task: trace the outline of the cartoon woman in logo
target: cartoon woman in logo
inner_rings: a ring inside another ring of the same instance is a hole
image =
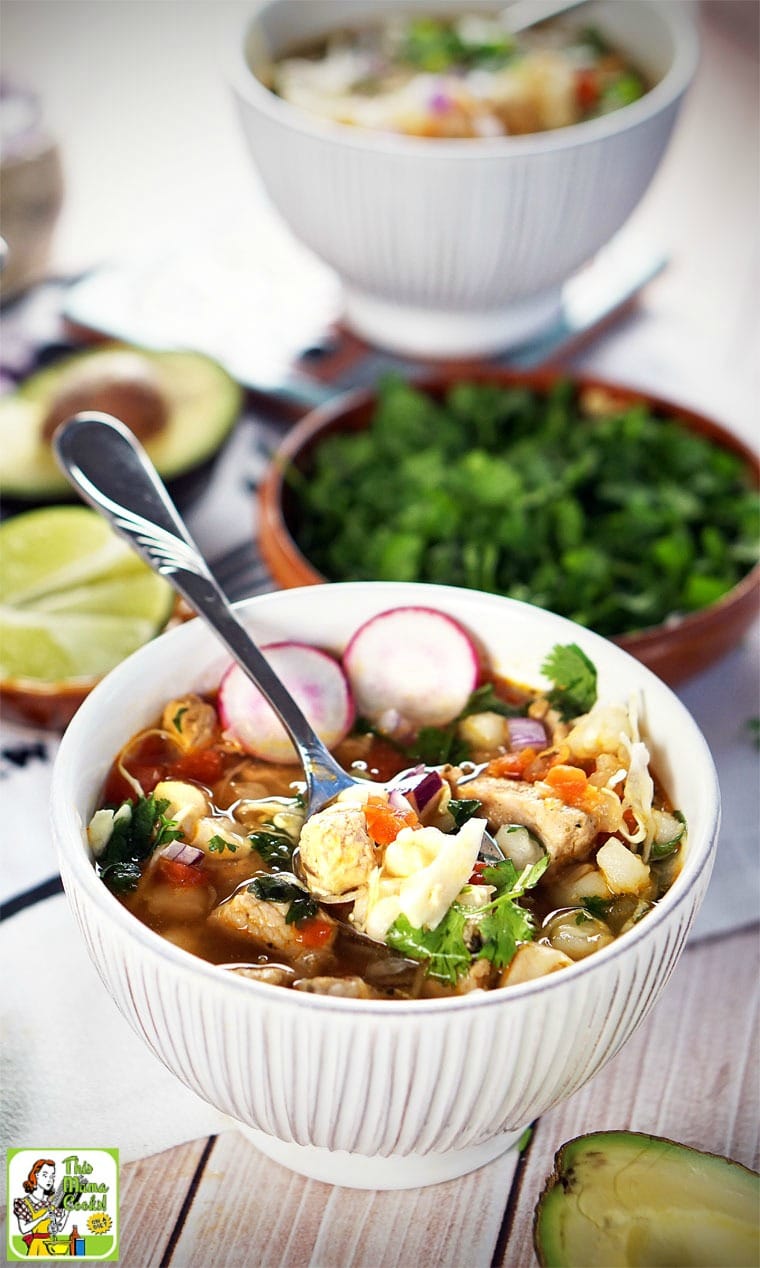
[[[22,1237],[28,1248],[27,1253],[29,1257],[49,1257],[53,1254],[48,1247],[49,1240],[62,1229],[67,1221],[69,1212],[58,1204],[58,1196],[55,1192],[55,1161],[48,1159],[37,1159],[33,1165],[23,1186],[26,1196],[15,1200],[13,1208]]]

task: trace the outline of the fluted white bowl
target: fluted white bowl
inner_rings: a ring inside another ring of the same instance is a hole
[[[597,23],[656,83],[641,100],[598,119],[540,134],[486,139],[436,140],[375,132],[325,120],[291,105],[268,90],[254,73],[278,54],[338,27],[381,19],[392,7],[387,0],[351,0],[350,13],[344,0],[267,0],[247,24],[233,56],[232,83],[250,150],[270,197],[297,237],[337,271],[344,285],[347,318],[359,334],[394,351],[423,356],[485,355],[532,336],[557,312],[561,284],[614,235],[641,199],[660,162],[696,63],[696,37],[685,5],[659,0],[601,0],[584,10],[583,22]],[[501,9],[504,0],[478,0],[476,10]],[[403,9],[430,8],[428,0],[403,0]],[[468,9],[465,0],[452,7]]]
[[[130,736],[153,719],[175,693],[214,688],[227,657],[200,621],[191,622],[146,646],[113,671],[85,701],[63,738],[53,777],[52,818],[66,893],[99,974],[123,1014],[160,1060],[198,1094],[237,1121],[265,1152],[296,1171],[338,1184],[374,1188],[413,1187],[459,1176],[495,1158],[516,1141],[527,1123],[581,1086],[614,1055],[648,1013],[673,970],[708,882],[719,823],[719,791],[710,752],[694,721],[668,687],[618,647],[552,614],[505,598],[452,588],[398,583],[352,583],[290,590],[251,599],[238,608],[260,642],[295,638],[339,651],[365,618],[397,605],[420,604],[451,614],[476,633],[494,667],[526,684],[541,684],[541,661],[556,642],[576,641],[597,665],[600,697],[621,700],[633,692],[643,693],[645,727],[656,770],[690,826],[685,865],[672,889],[635,929],[589,959],[541,980],[495,992],[424,1001],[366,1001],[305,994],[242,979],[184,952],[143,925],[119,903],[94,873],[85,833],[112,758]]]

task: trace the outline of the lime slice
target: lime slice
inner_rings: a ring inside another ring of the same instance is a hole
[[[53,507],[25,513],[0,524],[0,680],[26,679],[52,684],[101,676],[158,632],[168,621],[174,601],[171,586],[152,572],[94,511],[81,507]]]

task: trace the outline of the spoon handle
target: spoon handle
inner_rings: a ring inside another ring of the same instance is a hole
[[[512,34],[516,35],[540,23],[559,16],[586,3],[588,0],[512,0],[502,11],[500,16],[503,26]]]
[[[144,450],[125,426],[107,414],[89,412],[78,415],[58,428],[53,443],[59,465],[84,499],[106,518],[153,570],[165,577],[210,626],[277,713],[297,749],[306,777],[310,815],[354,781],[336,762],[232,610]]]

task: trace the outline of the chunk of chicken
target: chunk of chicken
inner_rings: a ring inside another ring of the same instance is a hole
[[[267,950],[285,953],[292,957],[297,956],[303,948],[296,925],[285,923],[290,904],[267,901],[259,898],[246,887],[235,893],[211,912],[209,922],[220,927],[227,932],[245,937]],[[336,933],[334,922],[323,916],[332,926],[330,938],[322,945],[331,945]]]
[[[312,978],[304,978],[295,982],[294,989],[308,993],[314,993],[337,997],[369,999],[379,998],[378,993],[371,988],[363,979],[357,976],[340,977],[321,976]]]
[[[466,783],[466,797],[479,800],[492,831],[508,823],[525,826],[540,840],[550,857],[552,865],[575,858],[585,857],[598,831],[597,823],[592,816],[579,809],[569,806],[554,796],[542,796],[533,784],[526,781],[501,779],[493,776],[482,776]]]
[[[310,889],[317,894],[336,896],[346,894],[367,883],[376,862],[375,846],[368,832],[364,812],[360,806],[343,803],[330,806],[314,815],[304,824],[299,841],[300,861]]]

